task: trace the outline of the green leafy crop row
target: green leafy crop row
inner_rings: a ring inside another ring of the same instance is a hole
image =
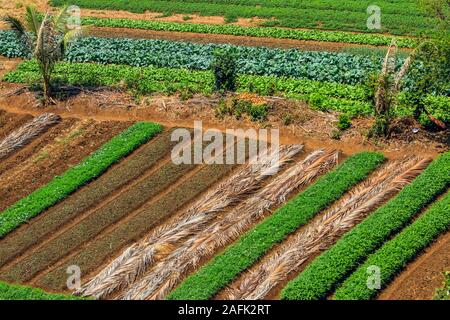
[[[362,3],[358,4],[360,10],[349,10],[345,8],[351,8],[355,2],[351,0],[339,1],[339,4],[331,0],[315,4],[315,6],[286,4],[282,6],[265,1],[260,1],[256,4],[249,3],[223,0],[208,1],[204,0],[190,1],[176,0],[167,1],[155,0],[117,0],[113,1],[95,0],[73,0],[69,3],[85,8],[125,10],[142,13],[148,11],[167,13],[192,14],[200,14],[204,16],[224,16],[230,20],[235,20],[240,17],[245,18],[257,17],[266,19],[263,25],[277,25],[290,28],[308,28],[332,30],[341,30],[414,35],[434,28],[436,19],[424,15],[417,9],[417,5],[411,6],[407,3],[393,7],[392,1],[380,1],[375,3],[383,9],[383,5],[389,8],[387,12],[383,12],[381,30],[371,30],[367,28],[367,21],[370,15],[366,11],[371,2],[366,2],[365,8]],[[61,5],[68,2],[66,0],[51,0],[52,5]],[[310,1],[299,1],[296,3],[309,3]]]
[[[122,86],[142,94],[150,94],[156,92],[168,94],[187,91],[193,93],[211,94],[214,89],[214,78],[212,73],[208,71],[192,71],[184,69],[155,68],[151,67],[140,68],[121,65],[104,65],[80,63],[61,63],[56,66],[55,76],[65,82],[76,85],[93,86]],[[330,83],[281,77],[239,75],[237,91],[244,92],[253,92],[262,95],[272,95],[279,94],[294,98],[310,101],[313,108],[324,110],[333,110],[347,113],[352,116],[363,115],[371,115],[373,109],[370,103],[366,100],[368,94],[367,89],[361,86],[353,86],[335,83]],[[38,66],[32,61],[25,61],[18,66],[16,70],[8,73],[3,80],[10,82],[26,83],[30,81],[37,81],[39,77]]]
[[[214,89],[214,81],[213,74],[208,71],[194,71],[183,69],[155,68],[151,67],[140,68],[123,65],[104,65],[81,63],[61,63],[56,66],[55,76],[65,82],[76,85],[93,86],[118,86],[127,88],[141,94],[161,93],[170,94],[181,92],[211,94]],[[256,93],[263,96],[280,95],[291,98],[307,101],[312,108],[324,111],[336,111],[347,114],[352,117],[359,116],[369,116],[373,114],[370,89],[361,85],[354,86],[336,83],[331,83],[284,77],[239,75],[237,91]],[[18,66],[16,70],[8,73],[3,80],[10,82],[26,83],[39,80],[38,66],[32,61],[25,61]],[[448,122],[448,111],[450,104],[450,98],[443,96],[428,96],[427,110],[440,121]],[[397,116],[409,116],[413,114],[413,109],[405,103],[395,110]],[[429,120],[424,117],[421,122],[426,125]]]
[[[249,267],[268,251],[275,244],[282,241],[291,233],[309,221],[318,213],[339,198],[354,185],[364,179],[384,161],[384,156],[378,153],[364,152],[349,158],[337,168],[324,176],[293,199],[240,238],[236,243],[229,247],[210,262],[184,281],[179,287],[174,290],[168,298],[177,300],[190,299],[207,299],[211,297],[230,282],[240,273]]]
[[[421,252],[438,236],[449,229],[450,225],[450,192],[443,199],[437,202],[411,225],[407,227],[396,237],[392,240],[388,242],[376,252],[370,256],[343,284],[336,292],[334,297],[338,300],[367,300],[376,296],[380,289],[384,287],[415,257]],[[381,288],[372,289],[367,284],[367,280],[368,276],[367,271],[370,266],[377,266],[380,270]]]
[[[450,152],[447,152],[434,161],[423,173],[407,186],[393,199],[377,210],[361,223],[347,233],[333,246],[317,258],[295,279],[288,284],[282,292],[282,299],[291,300],[309,300],[324,299],[353,271],[357,268],[361,261],[380,247],[385,242],[408,224],[412,218],[447,189],[450,184]]]
[[[220,49],[233,50],[237,59],[237,71],[242,74],[284,76],[308,79],[312,80],[354,84],[365,82],[369,74],[377,71],[381,65],[381,57],[374,57],[342,53],[301,51],[296,49],[286,49],[208,44],[198,44],[194,43],[162,40],[130,39],[113,38],[83,37],[71,43],[63,60],[69,62],[92,62],[104,64],[121,64],[139,67],[152,66],[156,67],[185,68],[195,70],[205,70],[209,69],[213,60],[215,50]],[[0,54],[10,57],[27,57],[29,53],[21,43],[19,39],[14,39],[14,33],[10,31],[2,31],[0,35]]]
[[[38,189],[28,196],[22,199],[4,211],[0,213],[0,239],[19,226],[62,200],[82,186],[99,176],[112,165],[144,143],[148,141],[163,129],[159,124],[142,122],[130,127],[106,143],[100,148],[77,165],[71,168],[61,175],[56,177],[46,185]]]
[[[69,295],[48,293],[41,289],[25,286],[9,284],[4,282],[0,282],[0,300],[84,300],[84,298]]]
[[[388,46],[391,42],[393,37],[379,34],[361,34],[339,31],[304,30],[283,28],[255,27],[246,27],[234,25],[219,25],[199,24],[170,22],[113,18],[82,17],[82,24],[100,27],[104,27],[127,28],[162,31],[201,33],[208,34],[219,34],[268,38],[290,39],[297,40],[308,40],[330,42],[336,42],[360,44],[379,46]],[[417,44],[415,39],[402,37],[397,39],[398,46],[401,48],[412,48]]]

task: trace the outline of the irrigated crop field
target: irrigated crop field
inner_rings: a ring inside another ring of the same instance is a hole
[[[306,1],[252,0],[132,1],[74,0],[69,3],[78,7],[67,12],[66,1],[35,1],[36,9],[26,8],[30,1],[2,5],[1,14],[10,15],[0,29],[0,299],[208,300],[312,300],[429,299],[445,297],[444,273],[450,271],[450,153],[449,149],[450,95],[448,26],[440,17],[449,13],[446,1],[438,15],[416,0],[378,1],[383,24],[376,31],[367,27],[369,1]],[[82,23],[74,34],[67,26],[74,21]],[[74,11],[81,19],[66,20]],[[185,161],[176,161],[182,147]],[[255,144],[259,154],[250,152]]]

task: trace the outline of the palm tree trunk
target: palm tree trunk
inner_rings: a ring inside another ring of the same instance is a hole
[[[44,74],[43,77],[43,87],[44,101],[46,104],[50,101],[51,97],[50,77],[48,74]]]

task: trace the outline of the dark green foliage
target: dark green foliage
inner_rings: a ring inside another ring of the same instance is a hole
[[[351,126],[351,122],[350,118],[348,114],[343,114],[339,115],[338,123],[337,125],[338,129],[342,130],[346,130],[350,128]]]
[[[222,92],[225,91],[235,91],[236,87],[237,70],[236,57],[235,52],[231,49],[216,49],[213,53],[213,60],[210,67],[214,75],[215,81],[215,89]]]
[[[428,246],[442,233],[446,232],[450,226],[450,192],[443,199],[438,201],[412,224],[407,227],[393,239],[384,244],[378,251],[368,257],[364,263],[352,274],[348,278],[336,292],[334,296],[336,300],[368,300],[375,297],[378,293],[380,289],[370,289],[367,285],[367,269],[371,266],[376,266],[380,268],[381,289],[390,283],[395,276],[403,270],[405,266]]]

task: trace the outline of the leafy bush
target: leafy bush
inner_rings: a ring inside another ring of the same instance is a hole
[[[176,300],[197,299],[207,299],[211,297],[230,282],[243,271],[254,263],[274,245],[282,241],[291,233],[309,221],[318,213],[339,198],[354,185],[364,179],[384,161],[383,155],[377,153],[363,152],[349,158],[337,168],[324,176],[256,226],[245,234],[234,244],[229,247],[210,262],[201,268],[194,274],[186,279],[169,295],[168,299]]]
[[[214,75],[215,81],[215,86],[217,91],[235,91],[236,87],[237,68],[236,63],[236,57],[232,50],[216,49],[213,54],[214,58],[211,64],[211,68]]]
[[[351,127],[351,123],[350,118],[348,114],[343,114],[339,115],[338,123],[337,125],[338,129],[342,130],[346,130],[350,128]]]
[[[0,281],[0,300],[82,300],[86,299],[70,295],[58,294],[48,293],[41,289],[26,286],[14,285],[3,282]]]
[[[140,122],[130,127],[106,143],[92,154],[83,160],[77,165],[69,169],[61,176],[57,176],[46,185],[38,189],[28,196],[20,200],[8,208],[4,211],[0,213],[0,239],[16,228],[30,219],[38,215],[45,210],[59,202],[84,185],[99,176],[112,165],[152,138],[163,129],[159,124],[153,123]]]
[[[398,195],[372,214],[361,223],[347,233],[334,245],[318,257],[295,279],[289,283],[282,292],[281,299],[292,300],[314,300],[326,298],[347,276],[351,272],[355,270],[363,259],[375,251],[386,241],[410,222],[412,218],[437,197],[448,189],[450,182],[450,151],[438,158],[418,177],[410,184],[400,191]]]
[[[393,239],[384,244],[380,249],[373,254],[352,274],[347,279],[336,292],[334,297],[338,300],[367,300],[376,296],[379,290],[375,289],[370,289],[367,285],[367,269],[371,266],[376,266],[380,268],[381,288],[385,287],[405,266],[430,244],[442,233],[448,230],[450,226],[450,192],[443,199],[438,201],[412,224],[406,228]]]

